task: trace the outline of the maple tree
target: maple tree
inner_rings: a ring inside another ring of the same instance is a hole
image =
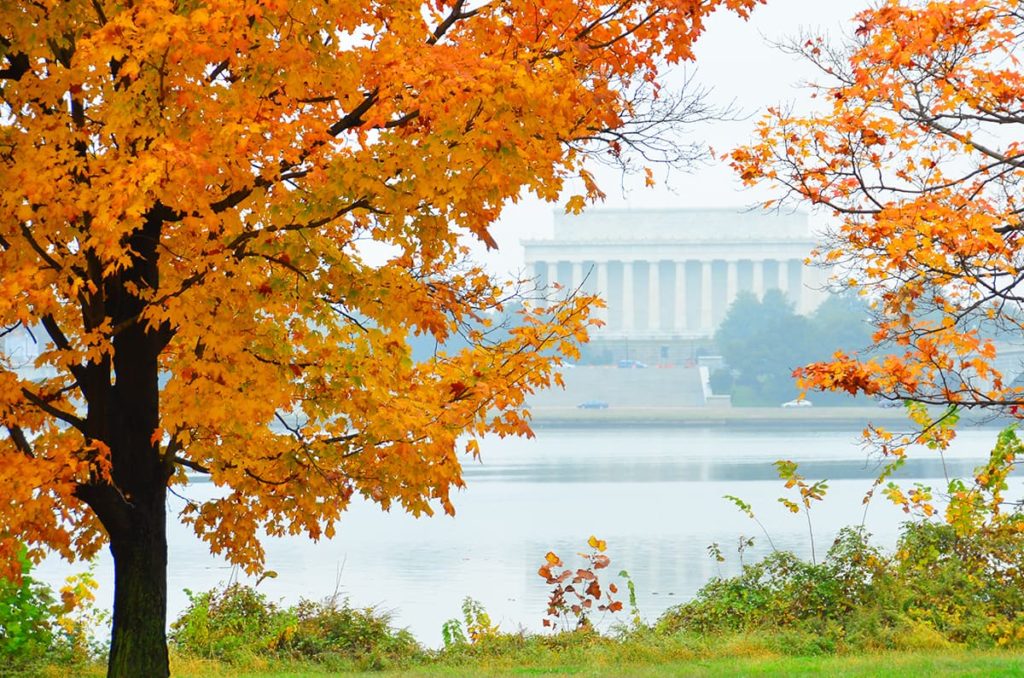
[[[923,405],[948,405],[947,413],[974,407],[1014,410],[1024,399],[1020,389],[1005,382],[996,362],[998,339],[1018,339],[1024,329],[1021,284],[1024,265],[1019,244],[1024,206],[1024,72],[1018,59],[1024,20],[1021,4],[1007,0],[886,1],[855,16],[855,28],[846,43],[838,46],[819,37],[796,40],[789,48],[817,65],[826,80],[812,87],[820,108],[807,116],[776,107],[759,123],[756,142],[732,152],[732,164],[748,183],[767,182],[783,188],[784,200],[808,202],[831,209],[840,219],[818,254],[839,271],[837,285],[857,289],[873,302],[876,326],[874,355],[841,353],[796,371],[803,387],[846,391],[915,402],[910,414],[925,432],[913,438],[943,446],[953,434],[952,427],[932,421]],[[881,440],[897,451],[909,438],[893,439],[884,431]]]
[[[485,324],[512,292],[465,259],[467,235],[494,247],[489,229],[505,203],[527,192],[556,201],[570,180],[584,187],[565,207],[576,211],[602,194],[585,165],[597,155],[622,160],[632,151],[672,152],[656,140],[686,110],[658,87],[659,68],[688,58],[709,14],[720,7],[745,15],[759,0],[678,0],[672,3],[515,0],[500,2],[334,2],[327,0],[150,0],[146,2],[14,0],[0,8],[0,326],[38,330],[45,347],[36,364],[49,376],[27,379],[6,355],[0,373],[0,485],[0,562],[13,577],[21,543],[35,560],[47,549],[87,559],[109,542],[116,570],[110,676],[167,676],[166,631],[167,491],[184,492],[191,474],[205,474],[223,493],[205,502],[189,500],[180,517],[216,552],[253,573],[264,565],[260,534],[328,536],[355,495],[419,514],[453,510],[449,491],[462,485],[458,449],[475,454],[480,435],[529,433],[523,395],[556,379],[557,355],[574,355],[590,324],[585,294],[524,312],[516,328],[499,339],[489,338]],[[408,336],[427,333],[441,342],[462,331],[469,346],[417,362],[410,357]]]

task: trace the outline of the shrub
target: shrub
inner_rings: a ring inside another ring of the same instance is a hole
[[[890,575],[887,562],[878,550],[868,544],[866,533],[861,529],[846,528],[840,532],[822,563],[816,565],[803,561],[790,552],[775,551],[757,563],[746,565],[739,576],[731,578],[715,578],[702,588],[691,602],[669,609],[656,624],[659,631],[672,633],[682,631],[702,633],[717,632],[743,632],[761,629],[796,629],[842,635],[836,623],[876,603],[883,590],[888,590]]]
[[[24,668],[43,658],[53,646],[55,638],[55,622],[59,606],[56,602],[52,591],[49,587],[32,579],[29,575],[32,566],[23,553],[20,557],[22,573],[21,582],[0,579],[0,664],[15,670]]]
[[[616,613],[623,608],[622,603],[613,597],[619,590],[614,583],[602,588],[598,571],[609,566],[610,558],[604,554],[606,542],[591,535],[588,541],[591,552],[577,554],[586,565],[575,570],[566,566],[554,552],[548,552],[538,573],[551,588],[543,625],[552,629],[577,630],[592,627],[592,615],[598,612]]]
[[[814,633],[836,647],[845,646],[861,649],[918,649],[960,644],[973,646],[1024,645],[1024,504],[1008,500],[1009,478],[1024,453],[1024,445],[1012,425],[1001,432],[986,464],[975,470],[973,481],[953,478],[944,492],[947,502],[942,521],[931,502],[932,489],[919,485],[907,494],[891,481],[884,493],[909,514],[920,515],[920,520],[904,523],[895,553],[888,558],[869,545],[864,530],[843,529],[821,565],[807,564],[790,553],[774,553],[757,564],[744,566],[739,577],[711,580],[692,601],[668,610],[657,625],[662,632],[731,633],[789,630]],[[800,491],[804,501],[823,483],[807,485],[787,462],[779,462],[781,476]],[[749,505],[733,496],[726,497],[754,519]],[[794,502],[781,499],[794,512],[800,509]],[[889,465],[876,485],[881,483],[894,467]],[[716,546],[711,552],[720,557]]]
[[[232,583],[226,587],[197,594],[186,590],[190,603],[185,612],[171,624],[170,642],[182,653],[202,658],[236,661],[248,656],[271,653],[287,628],[294,623],[294,617],[267,600],[266,596],[251,587]]]
[[[286,629],[278,648],[281,652],[305,659],[322,659],[333,657],[354,660],[365,668],[384,668],[396,662],[400,663],[421,653],[419,645],[407,630],[394,630],[391,626],[391,614],[372,608],[355,609],[349,606],[347,602],[339,603],[335,596],[322,602],[303,600],[289,610],[296,621]]]
[[[31,674],[36,666],[44,662],[66,666],[76,666],[102,657],[106,650],[106,644],[97,641],[93,634],[108,623],[109,615],[94,606],[94,591],[97,586],[91,570],[69,576],[60,591],[59,599],[50,586],[35,580],[30,576],[31,564],[22,552],[20,556],[22,574],[20,581],[0,580],[0,675]]]
[[[902,592],[903,606],[909,618],[918,623],[927,624],[953,642],[977,645],[998,643],[1020,645],[1024,639],[1024,580],[1024,545],[1020,536],[998,531],[982,530],[970,535],[958,534],[951,525],[923,522],[907,525],[898,545],[899,575],[904,587]]]
[[[171,626],[170,641],[179,653],[189,656],[235,662],[256,658],[286,658],[325,661],[351,661],[363,668],[383,668],[423,653],[409,631],[392,629],[390,615],[371,608],[355,609],[333,597],[321,602],[302,600],[293,607],[283,608],[267,600],[266,596],[251,587],[233,584],[226,587],[197,594],[188,591],[190,606]]]
[[[691,601],[668,610],[655,625],[660,633],[725,634],[756,632],[803,635],[821,651],[942,648],[956,643],[977,647],[1024,644],[1024,541],[1018,532],[983,530],[959,534],[952,525],[923,521],[904,524],[896,553],[888,558],[869,544],[863,530],[843,529],[822,563],[815,566],[787,552],[774,552],[757,563],[744,566],[738,577],[712,579]],[[812,648],[801,641],[802,653]]]
[[[734,383],[734,379],[731,368],[718,368],[709,375],[709,383],[713,393],[719,395],[725,395],[730,394]]]

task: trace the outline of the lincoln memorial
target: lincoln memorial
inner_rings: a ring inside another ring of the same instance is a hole
[[[769,289],[780,289],[802,314],[810,312],[820,303],[827,274],[820,269],[803,264],[816,243],[806,214],[726,209],[596,209],[577,215],[556,214],[553,238],[524,241],[525,262],[542,287],[556,282],[569,290],[580,289],[603,296],[608,305],[598,315],[607,324],[594,334],[595,341],[639,341],[659,344],[705,342],[711,337],[739,292],[748,291],[761,296]]]

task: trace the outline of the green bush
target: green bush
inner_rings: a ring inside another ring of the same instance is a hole
[[[739,576],[727,579],[715,578],[702,588],[692,601],[668,610],[658,622],[658,628],[664,632],[690,631],[700,633],[724,631],[743,632],[762,628],[825,627],[827,622],[836,620],[866,605],[877,592],[886,576],[885,562],[880,552],[868,544],[866,533],[847,527],[840,532],[823,562],[817,565],[806,562],[789,552],[776,551],[759,562],[745,566]]]
[[[713,393],[717,395],[727,395],[731,393],[734,382],[734,378],[731,369],[727,368],[718,368],[710,374],[709,383]]]
[[[903,609],[914,622],[927,625],[952,642],[976,646],[995,643],[1020,645],[1024,640],[1024,542],[1019,533],[1002,530],[981,530],[969,535],[958,535],[951,525],[924,522],[906,525],[897,548],[899,560],[898,573],[904,587],[901,593]]]
[[[234,584],[198,594],[188,592],[190,605],[182,615],[171,624],[170,642],[181,655],[232,662],[244,661],[255,657],[312,660],[348,663],[364,668],[385,668],[421,654],[422,650],[408,631],[392,629],[390,615],[371,608],[355,609],[333,597],[322,602],[303,600],[293,607],[283,608],[267,600],[266,596],[247,586]]]
[[[23,669],[44,658],[53,647],[55,640],[55,621],[61,606],[56,603],[52,590],[47,586],[32,579],[29,575],[31,569],[30,562],[22,554],[21,559],[22,578],[20,582],[0,579],[0,665],[15,669]]]
[[[221,589],[216,589],[197,594],[186,590],[190,603],[185,612],[171,624],[169,640],[180,652],[201,658],[232,661],[272,652],[288,627],[294,624],[294,616],[268,601],[265,595],[248,586],[233,584]]]
[[[41,663],[55,664],[66,667],[82,665],[104,657],[107,643],[98,641],[94,635],[106,626],[110,616],[105,612],[98,610],[94,603],[94,591],[97,586],[91,570],[67,577],[58,597],[51,587],[30,577],[31,563],[22,552],[20,559],[22,574],[20,581],[0,580],[0,675],[34,674]]]
[[[960,535],[951,525],[924,521],[904,524],[895,555],[887,557],[869,544],[865,532],[848,528],[841,532],[821,565],[812,565],[787,552],[774,552],[758,563],[746,565],[737,577],[712,579],[691,601],[668,610],[655,625],[658,632],[704,635],[767,632],[777,635],[794,634],[793,649],[805,654],[843,650],[929,649],[957,644],[975,647],[1024,644],[1024,541],[1019,532],[983,529]]]
[[[304,600],[289,610],[296,620],[287,630],[277,649],[297,658],[309,659],[342,658],[356,661],[363,668],[383,668],[420,654],[420,647],[408,631],[391,629],[391,614],[371,608],[355,609],[333,597],[321,602]]]

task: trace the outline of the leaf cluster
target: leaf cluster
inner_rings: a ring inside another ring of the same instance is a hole
[[[608,584],[606,590],[602,588],[598,571],[610,566],[610,559],[604,552],[607,546],[606,542],[591,535],[588,541],[591,551],[576,554],[585,561],[585,566],[574,569],[565,566],[562,560],[553,552],[547,552],[544,563],[537,572],[551,587],[543,626],[556,629],[561,625],[564,630],[575,630],[592,627],[592,614],[599,612],[615,613],[623,608],[622,602],[613,598],[619,588],[613,583]]]
[[[1020,292],[1022,209],[1024,205],[1020,99],[1024,90],[1024,70],[1019,59],[1024,14],[1015,0],[989,2],[888,0],[852,18],[849,39],[837,45],[817,36],[804,36],[785,47],[818,67],[822,80],[813,86],[817,101],[808,112],[773,107],[759,123],[755,142],[732,153],[733,166],[746,182],[773,184],[784,201],[822,206],[837,218],[818,254],[821,260],[841,272],[839,285],[871,300],[874,318],[873,342],[885,355],[852,355],[847,351],[824,357],[800,372],[802,387],[943,405],[948,404],[1016,412],[1024,389],[1004,378],[996,340],[1017,343],[1024,329]]]

